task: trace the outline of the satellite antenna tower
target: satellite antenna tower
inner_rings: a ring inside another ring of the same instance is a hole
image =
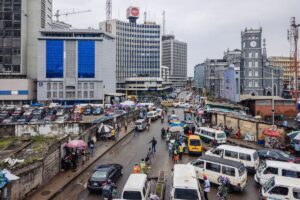
[[[111,33],[112,29],[111,31],[111,23],[110,25],[109,21],[112,20],[112,0],[106,0],[106,32],[107,32]]]

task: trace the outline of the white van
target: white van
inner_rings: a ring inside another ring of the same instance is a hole
[[[219,130],[211,128],[205,127],[198,127],[195,132],[196,135],[199,135],[204,142],[209,143],[214,140],[218,143],[216,144],[222,144],[226,143],[226,135],[224,131]]]
[[[287,177],[286,177],[275,176],[270,179],[263,185],[259,195],[259,200],[272,200],[299,200],[300,198],[300,180]]]
[[[241,162],[245,165],[250,172],[255,173],[258,167],[259,163],[259,158],[258,154],[256,150],[230,145],[221,145],[217,147],[209,150],[205,153],[205,155],[209,155],[236,161]]]
[[[173,180],[171,192],[171,200],[201,200],[200,190],[199,183],[197,179],[194,167],[190,165],[184,164],[175,164],[174,167],[173,176]]]
[[[147,175],[143,174],[131,174],[128,179],[123,189],[122,196],[121,194],[121,199],[132,200],[137,200],[135,199],[143,200],[147,200],[150,194],[150,182],[147,181]]]
[[[241,191],[243,191],[247,185],[247,171],[243,163],[230,160],[216,157],[212,156],[204,155],[193,161],[190,164],[194,166],[198,178],[202,180],[203,180],[204,175],[207,175],[210,182],[220,185],[220,179],[222,176],[228,178],[230,182],[230,189]]]
[[[137,130],[142,131],[144,131],[146,128],[146,121],[143,119],[138,119],[140,120],[136,120],[135,123],[135,127],[137,127]]]
[[[268,181],[271,178],[275,176],[280,176],[289,177],[295,179],[299,179],[300,177],[300,164],[290,163],[286,162],[276,161],[267,160],[260,163],[256,174],[254,178],[256,182],[262,185]]]
[[[156,109],[156,110],[158,118],[161,118],[161,113],[162,115],[163,110],[159,108]]]
[[[147,114],[147,118],[150,119],[152,120],[150,121],[155,121],[158,117],[157,112],[155,111],[149,111]]]

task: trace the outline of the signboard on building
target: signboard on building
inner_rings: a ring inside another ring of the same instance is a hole
[[[127,11],[127,19],[132,18],[139,18],[139,8],[137,7],[132,6],[128,8]]]

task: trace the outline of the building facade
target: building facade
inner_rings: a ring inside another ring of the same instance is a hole
[[[169,68],[165,66],[161,66],[161,78],[162,78],[164,82],[169,82],[170,76],[170,72]]]
[[[224,94],[223,98],[235,103],[240,102],[240,68],[232,64],[229,64],[229,65],[225,71],[224,72]]]
[[[117,91],[120,92],[125,92],[126,88],[126,79],[140,76],[147,77],[160,78],[161,54],[161,32],[160,25],[153,23],[147,23],[139,24],[132,20],[128,22],[118,20],[114,19],[116,20],[112,20],[100,23],[100,30],[106,30],[107,23],[110,26],[112,35],[114,35],[116,39],[116,69]]]
[[[187,78],[187,43],[176,40],[174,35],[169,35],[167,36],[163,36],[162,39],[162,65],[169,67],[170,71],[170,80],[172,83],[173,87],[183,87],[186,82]]]
[[[39,30],[42,28],[49,28],[52,21],[52,0],[10,0],[6,1],[0,1],[0,11],[1,15],[0,20],[0,79],[3,79],[0,88],[0,100],[3,100],[2,103],[6,103],[21,104],[36,99],[35,86],[32,86],[37,77],[37,39],[39,35]],[[10,83],[14,82],[19,88],[11,88]],[[25,91],[20,93],[14,91]]]
[[[203,63],[196,65],[194,68],[194,84],[197,89],[201,89],[205,88],[205,80],[206,82],[205,73],[205,63]]]
[[[284,90],[289,90],[293,89],[294,85],[293,81],[295,78],[295,72],[293,67],[293,61],[291,57],[275,56],[273,57],[269,57],[268,59],[271,65],[280,67],[283,69],[284,85]],[[300,76],[300,61],[298,61],[298,82],[299,84]]]
[[[112,36],[98,30],[91,30],[69,29],[53,30],[42,30],[38,43],[39,52],[38,57],[38,68],[37,93],[37,98],[39,102],[54,101],[63,103],[86,102],[102,103],[104,98],[104,93],[113,93],[116,91],[115,68],[115,42]]]
[[[267,58],[265,42],[262,41],[262,28],[258,29],[246,29],[241,32],[241,47],[242,45],[241,53],[242,57],[241,62],[241,94],[257,96],[281,96],[283,85],[283,70],[280,70],[280,68],[275,68],[268,63]]]

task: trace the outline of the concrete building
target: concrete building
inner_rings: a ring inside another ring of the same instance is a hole
[[[169,68],[165,66],[161,66],[161,78],[162,78],[164,82],[169,82],[170,76],[170,72]]]
[[[271,65],[281,67],[283,70],[284,84],[283,82],[284,88],[284,90],[289,90],[293,88],[293,81],[295,77],[295,75],[293,67],[293,61],[291,57],[275,56],[271,57],[268,58],[268,59]],[[298,84],[300,81],[300,61],[298,61]]]
[[[148,22],[140,24],[139,25],[136,21],[138,17],[139,9],[136,7],[130,7],[128,10],[128,22],[123,21],[115,19],[103,22],[100,23],[100,29],[105,31],[109,25],[111,33],[116,39],[116,69],[117,91],[125,93],[126,87],[127,89],[126,82],[127,78],[132,78],[137,77],[137,81],[139,76],[156,78],[160,78],[161,54],[161,30],[160,25],[153,23]]]
[[[246,29],[241,32],[241,45],[242,47],[241,51],[242,55],[241,64],[241,94],[245,95],[249,94],[255,96],[269,96],[273,94],[273,96],[281,96],[283,85],[283,71],[278,68],[273,68],[267,61],[267,57],[265,40],[262,42],[262,29]],[[273,92],[271,91],[273,87]]]
[[[187,78],[187,43],[176,40],[174,35],[167,35],[162,37],[162,65],[169,67],[170,71],[170,80],[172,83],[173,87],[183,87],[186,82]]]
[[[54,29],[70,29],[72,26],[71,25],[61,21],[52,21],[51,28]]]
[[[37,93],[37,99],[42,102],[49,101],[53,101],[70,104],[77,102],[87,102],[102,103],[104,98],[104,93],[114,93],[116,90],[115,70],[116,62],[115,41],[113,37],[101,31],[97,30],[65,29],[56,30],[50,29],[48,30],[42,30],[38,43],[39,52],[38,57],[38,68]]]
[[[2,103],[6,103],[5,100],[9,100],[7,103],[21,104],[20,103],[36,99],[35,93],[35,88],[32,86],[37,77],[37,40],[40,28],[49,28],[52,21],[52,0],[10,0],[8,1],[0,1],[0,11],[2,14],[0,20],[0,77],[2,82],[0,89]],[[22,95],[16,95],[16,91],[23,91],[26,90]],[[12,88],[9,84],[14,82],[16,87]],[[14,97],[10,96],[14,93]]]
[[[205,63],[203,63],[196,65],[194,68],[194,83],[195,87],[199,90],[199,89],[201,90],[206,87],[204,86],[206,85],[205,82],[206,81],[205,74]]]
[[[240,68],[235,66],[234,64],[229,64],[229,65],[226,70],[225,68],[224,75],[224,94],[223,98],[224,98],[232,102],[236,103],[240,102]]]

